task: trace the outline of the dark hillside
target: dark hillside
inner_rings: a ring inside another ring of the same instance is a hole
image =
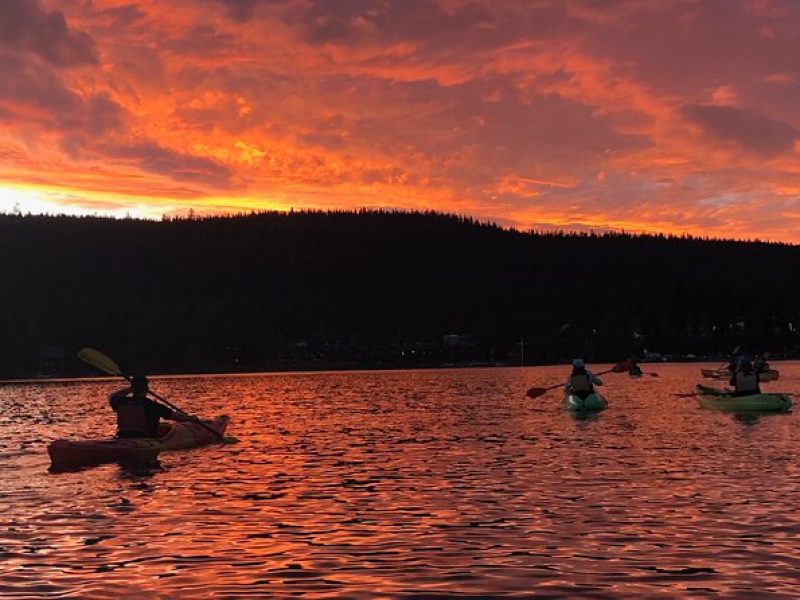
[[[769,349],[776,355],[797,353],[800,342],[795,329],[800,323],[800,248],[787,245],[704,240],[658,236],[527,234],[442,214],[371,212],[293,213],[159,222],[40,216],[0,216],[0,359],[0,377],[71,373],[80,368],[72,357],[77,348],[89,344],[148,372],[262,369],[320,366],[404,366],[478,362],[520,362],[518,341],[525,336],[525,362],[551,362],[581,353],[592,359],[616,359],[645,349],[668,353],[718,353],[744,342],[754,350]]]

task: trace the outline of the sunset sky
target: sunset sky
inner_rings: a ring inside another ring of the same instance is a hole
[[[0,211],[126,215],[150,217],[272,209],[389,207],[453,212],[524,229],[622,229],[800,242],[800,1],[777,0],[0,0]]]

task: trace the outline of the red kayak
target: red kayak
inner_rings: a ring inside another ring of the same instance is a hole
[[[53,468],[65,468],[99,464],[112,462],[154,459],[163,451],[186,449],[201,446],[221,440],[229,421],[229,417],[224,415],[202,422],[219,434],[218,436],[199,424],[191,422],[162,422],[159,427],[159,439],[141,438],[112,438],[92,440],[55,440],[47,447]]]

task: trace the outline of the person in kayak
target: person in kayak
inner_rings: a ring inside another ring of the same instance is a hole
[[[761,355],[756,355],[756,356],[753,362],[754,369],[759,376],[769,371],[770,367],[767,361],[769,354],[770,353],[766,352]]]
[[[138,438],[142,437],[153,438],[158,438],[158,426],[161,418],[181,422],[198,421],[198,418],[179,411],[174,411],[166,406],[152,400],[147,397],[149,389],[147,377],[140,375],[131,378],[131,386],[112,393],[109,397],[109,402],[117,417],[117,438]]]
[[[754,369],[749,357],[743,355],[739,357],[737,368],[730,380],[729,385],[734,388],[734,396],[743,396],[761,393],[759,385],[759,375]]]
[[[633,358],[629,358],[628,361],[629,368],[628,372],[629,376],[638,377],[643,375],[643,371],[639,366],[637,361]]]
[[[599,378],[586,368],[584,360],[580,358],[577,358],[572,361],[572,371],[565,381],[565,392],[568,394],[573,394],[583,399],[594,393],[594,389],[593,385],[604,385]]]

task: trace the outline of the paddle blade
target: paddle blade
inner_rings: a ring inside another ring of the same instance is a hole
[[[77,357],[84,362],[95,367],[103,372],[114,375],[123,375],[119,367],[112,359],[95,349],[86,347],[77,352]]]
[[[531,398],[537,398],[543,395],[549,388],[533,387],[526,391],[526,395]]]

